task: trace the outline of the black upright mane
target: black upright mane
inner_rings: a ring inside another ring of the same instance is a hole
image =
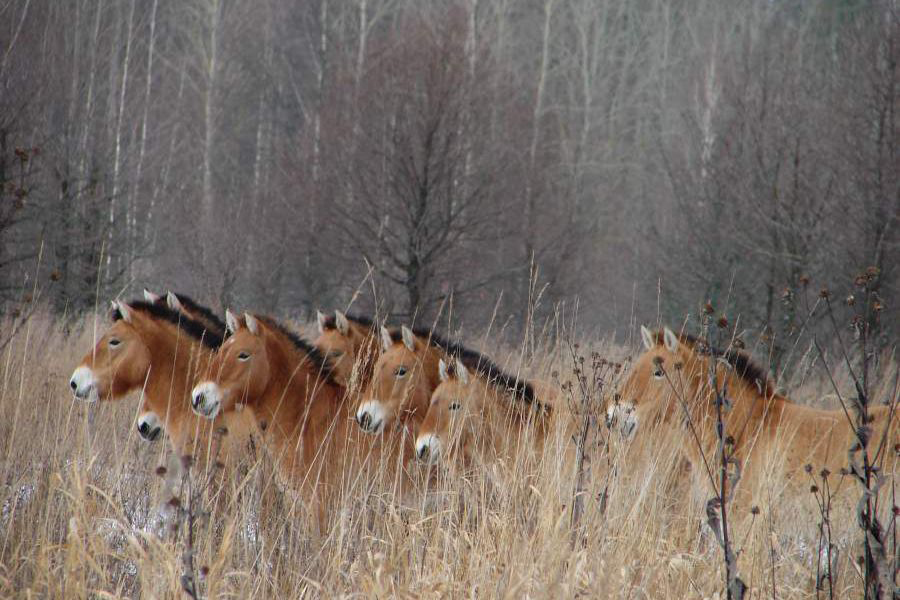
[[[370,318],[365,316],[352,314],[345,314],[348,321],[369,329],[374,329],[374,321]],[[336,320],[335,316],[333,314],[326,317],[322,324],[323,330],[332,330],[337,329]]]
[[[191,312],[199,314],[208,323],[216,328],[216,332],[223,336],[227,328],[225,323],[209,308],[196,302],[192,297],[179,293],[173,293],[182,305]]]
[[[316,347],[271,317],[265,316],[253,315],[268,327],[289,340],[295,348],[305,355],[312,363],[319,374],[324,377],[327,382],[333,384],[338,385],[334,378],[334,367],[330,360],[323,355]]]
[[[136,300],[127,304],[133,310],[148,315],[155,319],[164,321],[174,325],[187,334],[209,348],[215,350],[221,346],[223,341],[222,335],[218,332],[210,330],[205,324],[186,315],[170,308],[166,305],[140,300]],[[114,322],[120,320],[124,317],[119,309],[115,308],[112,312],[111,317]]]
[[[747,353],[731,347],[724,350],[709,345],[705,340],[684,332],[679,337],[681,342],[685,343],[698,353],[724,359],[733,369],[736,374],[745,382],[759,389],[761,393],[767,396],[772,396],[775,392],[775,386],[767,370],[760,365]],[[664,335],[658,331],[657,338],[658,343],[664,343]]]
[[[451,342],[428,329],[422,327],[412,329],[413,334],[419,338],[429,340],[432,345],[439,348],[451,357],[458,358],[464,366],[482,376],[489,382],[509,394],[530,404],[536,402],[536,394],[530,383],[518,377],[505,372],[488,357],[481,353],[466,347],[459,343]],[[400,329],[395,329],[390,331],[392,342],[402,342],[402,333]]]

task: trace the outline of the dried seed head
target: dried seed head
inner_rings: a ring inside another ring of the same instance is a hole
[[[758,515],[760,512],[760,510],[758,506],[754,505],[751,509],[751,514],[754,515]]]
[[[819,296],[824,299],[826,299],[830,297],[830,291],[826,288],[822,288],[819,293]]]
[[[880,273],[880,269],[876,266],[871,266],[866,269],[866,276],[871,279],[873,279],[877,277]]]
[[[715,311],[710,299],[708,300],[703,307],[703,313],[707,315],[712,315]]]
[[[179,508],[181,505],[181,499],[176,496],[172,496],[167,503],[168,506],[175,509]]]
[[[810,282],[810,277],[805,274],[800,276],[798,280],[799,284],[803,286],[807,286]]]
[[[720,316],[717,322],[718,327],[722,329],[726,329],[728,326],[728,321],[727,316],[723,315],[721,316]]]
[[[847,306],[854,306],[855,304],[855,297],[853,294],[849,294],[846,299],[846,302]]]
[[[896,518],[896,516],[900,516],[900,506],[894,505],[892,508],[892,513]]]
[[[207,565],[203,565],[200,569],[200,576],[205,579],[208,576],[209,572],[209,568]]]
[[[873,310],[876,312],[880,312],[882,311],[884,307],[883,303],[878,300],[875,300],[873,304]]]
[[[827,478],[831,473],[827,468],[823,468],[821,472],[820,471],[820,476],[823,480]]]
[[[155,469],[155,474],[160,477],[164,477],[167,473],[167,469],[165,466],[161,465]]]
[[[865,274],[860,274],[856,276],[854,280],[854,284],[858,287],[865,287],[867,280]]]
[[[813,485],[811,486],[810,487],[810,492],[814,494],[818,493],[819,489],[817,485]]]
[[[806,464],[804,467],[804,471],[808,474],[810,474],[812,471],[812,465],[810,464]]]
[[[181,462],[182,466],[186,469],[190,469],[193,464],[193,458],[191,454],[186,454],[181,457]]]

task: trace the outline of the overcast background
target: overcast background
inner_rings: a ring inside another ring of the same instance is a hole
[[[182,290],[214,305],[307,318],[317,308],[345,307],[359,289],[354,309],[430,320],[452,298],[453,320],[473,332],[493,317],[516,332],[529,314],[544,319],[563,301],[590,332],[626,332],[631,320],[679,322],[708,299],[753,333],[768,332],[777,346],[802,318],[803,276],[809,276],[812,298],[824,284],[844,295],[858,271],[876,265],[888,334],[896,333],[900,245],[898,3],[890,0],[729,1],[597,0],[310,0],[68,0],[2,0],[0,14],[0,303],[6,313],[20,309],[33,295],[70,315],[142,287]]]

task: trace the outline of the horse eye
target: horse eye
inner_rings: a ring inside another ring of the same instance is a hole
[[[400,366],[395,369],[394,373],[396,377],[401,378],[405,376],[407,372],[407,371],[406,367]]]
[[[462,406],[457,402],[452,402],[448,407],[448,411],[453,411],[457,410]]]
[[[121,342],[120,340],[115,338],[111,338],[108,342],[108,343],[110,347],[115,347],[119,346]]]
[[[337,350],[330,352],[330,357],[333,358],[339,358],[345,354],[341,351]]]
[[[238,356],[238,360],[242,361],[246,361],[250,358],[250,354],[246,352],[240,352]]]

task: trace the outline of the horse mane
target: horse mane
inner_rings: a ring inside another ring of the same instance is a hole
[[[216,350],[223,344],[223,336],[218,332],[212,331],[204,324],[170,308],[166,305],[154,303],[143,300],[136,300],[127,304],[133,310],[150,316],[151,318],[167,322],[175,326],[208,348]],[[123,319],[120,309],[116,308],[112,310],[111,317],[114,322]]]
[[[270,316],[253,315],[271,329],[288,340],[297,350],[304,354],[312,363],[319,374],[324,376],[327,383],[338,385],[334,378],[334,366],[331,361],[320,352],[315,346],[287,328],[282,324]]]
[[[375,325],[374,321],[370,318],[365,316],[352,314],[345,314],[346,317],[349,322],[356,324],[369,329],[374,329]],[[333,314],[326,317],[323,323],[323,329],[328,330],[332,330],[337,329],[335,317]]]
[[[760,390],[763,395],[770,397],[775,394],[775,384],[765,368],[760,365],[747,353],[731,347],[724,350],[709,345],[706,340],[683,332],[679,337],[680,341],[699,354],[722,358],[731,366],[740,379],[746,383]],[[664,344],[664,332],[657,331],[656,336],[657,344]]]
[[[459,359],[465,367],[471,369],[483,377],[491,384],[509,394],[530,404],[536,404],[539,408],[543,405],[536,400],[535,392],[530,383],[518,377],[505,372],[488,357],[481,353],[466,347],[459,343],[451,342],[427,329],[421,327],[412,329],[413,334],[420,338],[429,340],[431,345],[442,350],[449,356]],[[398,329],[390,331],[392,342],[402,342],[402,332]]]
[[[227,328],[225,323],[209,308],[196,302],[192,297],[179,293],[173,293],[185,308],[202,316],[205,321],[216,328],[216,332],[221,334],[225,332]]]

